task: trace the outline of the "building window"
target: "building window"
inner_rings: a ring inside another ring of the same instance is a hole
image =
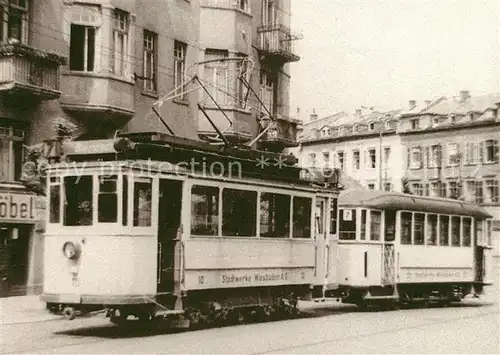
[[[344,135],[345,131],[345,129],[342,125],[342,127],[339,127],[338,131],[338,135],[340,136]]]
[[[357,133],[358,131],[358,125],[356,124],[354,124],[352,130],[353,128],[353,133]]]
[[[374,149],[369,149],[368,152],[368,164],[367,168],[372,169],[376,168],[376,150]]]
[[[24,44],[28,44],[29,22],[29,0],[10,0],[4,6],[0,6],[0,13],[2,16],[2,22],[0,26],[0,41],[7,42],[11,41]]]
[[[392,191],[392,184],[390,183],[384,183],[384,191]]]
[[[485,183],[485,195],[484,202],[487,203],[495,203],[499,202],[500,197],[499,196],[499,182],[498,180],[494,180],[490,179],[492,180],[486,180]]]
[[[143,69],[144,83],[143,89],[149,91],[156,92],[157,88],[157,34],[144,29],[143,40]]]
[[[475,164],[479,163],[480,156],[479,151],[479,144],[477,143],[466,143],[466,158],[465,163],[468,164]]]
[[[24,157],[23,156],[24,151],[23,147],[24,137],[24,132],[25,131],[6,126],[0,126],[0,181],[19,181],[21,178],[22,166]]]
[[[186,100],[186,94],[184,88],[185,83],[186,57],[187,45],[184,43],[175,40],[174,45],[174,83],[176,94],[181,96],[176,97],[180,100]]]
[[[411,120],[410,121],[410,126],[412,130],[418,130],[419,128],[419,121],[421,120],[417,119],[413,119]]]
[[[311,153],[310,155],[309,153],[309,163],[311,167],[315,167],[316,159],[316,155],[315,153]]]
[[[218,187],[194,185],[191,190],[191,234],[201,236],[210,236],[219,235],[218,228],[219,230],[219,189]]]
[[[413,183],[412,186],[412,190],[413,194],[417,195],[418,196],[423,196],[423,185],[420,183]]]
[[[205,72],[204,75],[209,84],[208,90],[209,89],[213,98],[221,105],[228,105],[228,100],[227,89],[229,85],[228,80],[228,66],[227,62],[219,61],[215,61],[217,59],[223,59],[228,57],[228,52],[223,50],[219,50],[207,49],[205,52],[205,60],[215,60],[211,62],[207,62],[204,67]],[[207,100],[209,105],[213,105],[214,104],[212,100],[208,98]]]
[[[260,96],[261,100],[265,106],[265,108],[261,106],[260,108],[261,116],[264,115],[264,116],[268,115],[266,108],[272,114],[276,114],[277,83],[277,76],[271,73],[261,70],[260,73]]]
[[[114,74],[120,76],[124,76],[128,73],[126,73],[128,47],[129,29],[129,14],[126,12],[115,8],[114,15],[113,38],[113,70]]]
[[[413,169],[418,169],[422,168],[422,151],[421,147],[412,147],[410,151],[410,168]]]
[[[453,182],[448,182],[448,191],[447,196],[450,198],[454,199],[458,199],[462,196],[461,187],[459,183],[455,181],[451,181]]]
[[[353,169],[355,170],[359,170],[360,168],[360,154],[359,150],[355,150],[354,152],[353,150]]]
[[[449,119],[450,124],[455,124],[456,122],[456,117],[455,115],[451,115],[450,114]]]
[[[243,11],[247,12],[251,11],[250,10],[248,2],[250,0],[238,0],[238,8]]]
[[[374,183],[370,183],[368,184],[367,185],[368,189],[371,190],[375,190],[375,185]]]
[[[70,45],[70,70],[77,71],[93,72],[95,69],[95,47],[96,33],[97,29],[95,27],[75,24],[71,24]]]
[[[495,163],[499,161],[499,152],[498,141],[496,140],[488,140],[484,142],[484,162],[487,163]]]
[[[369,127],[368,125],[369,128],[369,131],[373,131],[375,128],[375,123],[371,122],[373,123],[369,123]]]
[[[427,148],[427,166],[430,168],[435,168],[440,167],[441,157],[441,146],[439,145],[432,145],[431,147]]]
[[[481,181],[475,181],[475,187],[474,202],[477,204],[479,204],[483,203],[483,182]]]
[[[344,152],[342,151],[338,151],[337,153],[338,161],[339,165],[338,166],[341,171],[343,171],[344,170],[345,160]]]
[[[328,152],[323,152],[323,161],[324,167],[329,167],[330,163],[330,153]]]
[[[447,148],[448,154],[448,165],[451,166],[456,166],[460,164],[459,145],[456,143],[450,143]]]
[[[324,127],[321,131],[323,137],[326,137],[330,135],[330,128],[328,127]]]

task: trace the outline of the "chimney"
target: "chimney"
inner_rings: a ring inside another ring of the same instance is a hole
[[[462,103],[466,101],[470,98],[470,94],[469,91],[463,90],[464,91],[460,91],[460,102]]]
[[[316,114],[315,109],[313,109],[313,113],[311,114],[310,115],[310,121],[314,121],[314,120],[318,119],[318,115]]]
[[[409,109],[412,110],[416,107],[416,100],[410,100],[409,103]]]

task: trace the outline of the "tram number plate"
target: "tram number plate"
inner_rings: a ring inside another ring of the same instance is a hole
[[[81,296],[77,294],[66,294],[60,296],[59,301],[62,303],[80,303],[81,299]]]

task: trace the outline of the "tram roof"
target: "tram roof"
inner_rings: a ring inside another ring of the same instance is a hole
[[[455,215],[468,215],[480,218],[487,218],[492,217],[485,209],[477,205],[459,200],[412,195],[395,192],[389,192],[360,189],[347,190],[341,193],[338,200],[339,207],[345,207],[349,206],[356,207],[363,207],[377,209],[388,209],[413,211]]]

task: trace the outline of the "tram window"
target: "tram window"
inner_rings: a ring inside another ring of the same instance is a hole
[[[341,209],[339,215],[339,240],[356,240],[356,209]]]
[[[476,243],[477,245],[481,245],[484,243],[483,228],[483,220],[476,220]]]
[[[424,229],[425,218],[425,214],[421,213],[415,213],[414,216],[414,233],[413,244],[416,245],[424,245],[424,235],[425,227]]]
[[[118,218],[118,208],[117,185],[117,176],[101,176],[99,179],[98,209],[98,222],[107,223],[116,223]]]
[[[370,240],[373,241],[378,241],[380,240],[381,228],[381,212],[379,211],[370,211]]]
[[[454,246],[460,246],[460,217],[455,216],[451,216],[451,245]]]
[[[360,234],[360,238],[361,240],[365,240],[366,238],[366,229],[367,215],[366,213],[367,211],[363,209],[362,211],[361,209]]]
[[[151,226],[152,208],[152,180],[149,178],[142,179],[135,179],[134,184],[133,217],[133,226],[146,227]]]
[[[312,201],[310,198],[300,197],[293,197],[293,220],[292,224],[293,228],[293,238],[311,238],[311,219]]]
[[[386,210],[385,213],[385,241],[393,241],[395,240],[396,218],[396,212],[392,210]]]
[[[223,236],[256,236],[256,220],[257,196],[257,192],[253,191],[249,191],[232,189],[224,189],[222,196],[222,206],[223,210],[222,223],[222,232]]]
[[[281,194],[267,193],[262,193],[260,200],[260,237],[290,238],[290,196]]]
[[[408,212],[402,212],[401,215],[401,244],[407,244],[405,245],[411,244],[412,239],[411,235],[412,231],[412,213]]]
[[[463,235],[462,246],[466,247],[470,247],[471,243],[471,235],[472,235],[471,231],[472,225],[471,218],[468,218],[464,217],[462,221]]]
[[[128,208],[128,178],[125,174],[123,177],[122,196],[122,226],[126,226],[128,222],[128,212],[127,214]]]
[[[64,226],[85,226],[92,225],[93,219],[93,186],[92,182],[93,176],[72,176],[64,178],[65,197],[64,210]]]
[[[437,227],[438,223],[438,219],[437,215],[433,214],[428,214],[427,217],[427,228],[426,235],[427,239],[426,241],[426,245],[437,245],[437,239],[438,231]]]
[[[336,234],[337,232],[337,207],[338,209],[337,203],[337,199],[333,198],[331,199],[330,212],[330,234]]]
[[[191,235],[214,236],[219,235],[219,189],[218,187],[194,185],[191,190]]]
[[[439,245],[442,246],[448,246],[449,244],[449,216],[439,215]]]
[[[50,223],[60,223],[60,200],[61,186],[59,177],[51,177],[50,180]]]

